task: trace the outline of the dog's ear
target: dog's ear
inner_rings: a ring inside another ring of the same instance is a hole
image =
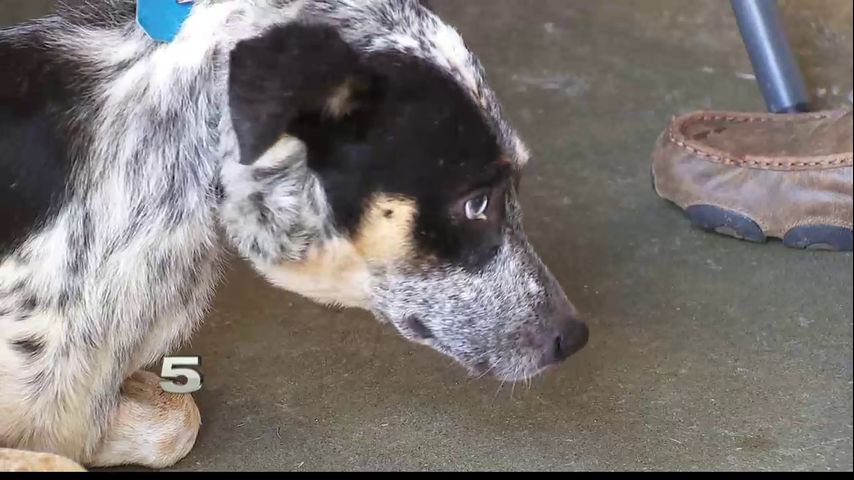
[[[345,122],[369,100],[373,87],[373,79],[370,71],[360,60],[358,53],[334,30],[327,26],[294,24],[269,30],[261,36],[240,42],[230,54],[229,101],[232,119],[239,146],[241,164],[251,164],[284,135],[296,136],[307,142],[322,140],[317,137]]]

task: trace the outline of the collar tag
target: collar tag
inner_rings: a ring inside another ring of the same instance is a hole
[[[160,42],[171,42],[177,35],[185,20],[189,17],[192,6],[193,0],[137,0],[137,21],[141,28],[153,39]]]

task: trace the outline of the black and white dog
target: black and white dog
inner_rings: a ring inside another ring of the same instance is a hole
[[[191,397],[162,393],[156,376],[138,371],[184,342],[202,319],[217,278],[218,229],[271,283],[321,302],[368,309],[410,338],[453,358],[473,372],[490,373],[511,381],[529,377],[580,349],[587,341],[587,329],[524,236],[516,197],[519,175],[530,155],[505,118],[478,62],[457,33],[416,0],[198,0],[174,42],[159,43],[149,39],[136,23],[133,0],[68,1],[57,14],[0,32],[0,447],[59,453],[91,467],[133,463],[157,467],[169,465],[185,456],[195,441],[200,417]]]

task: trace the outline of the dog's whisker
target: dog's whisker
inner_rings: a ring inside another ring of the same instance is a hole
[[[497,398],[501,391],[506,381],[503,378],[499,385],[494,396],[494,398]]]
[[[475,380],[478,380],[483,378],[491,372],[493,371],[494,367],[494,365],[490,365],[490,366],[476,377]]]

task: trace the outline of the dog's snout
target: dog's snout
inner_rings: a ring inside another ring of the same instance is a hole
[[[543,356],[543,366],[559,363],[580,350],[586,345],[589,335],[589,331],[586,324],[572,317],[566,317],[559,320],[551,339],[547,344]]]

